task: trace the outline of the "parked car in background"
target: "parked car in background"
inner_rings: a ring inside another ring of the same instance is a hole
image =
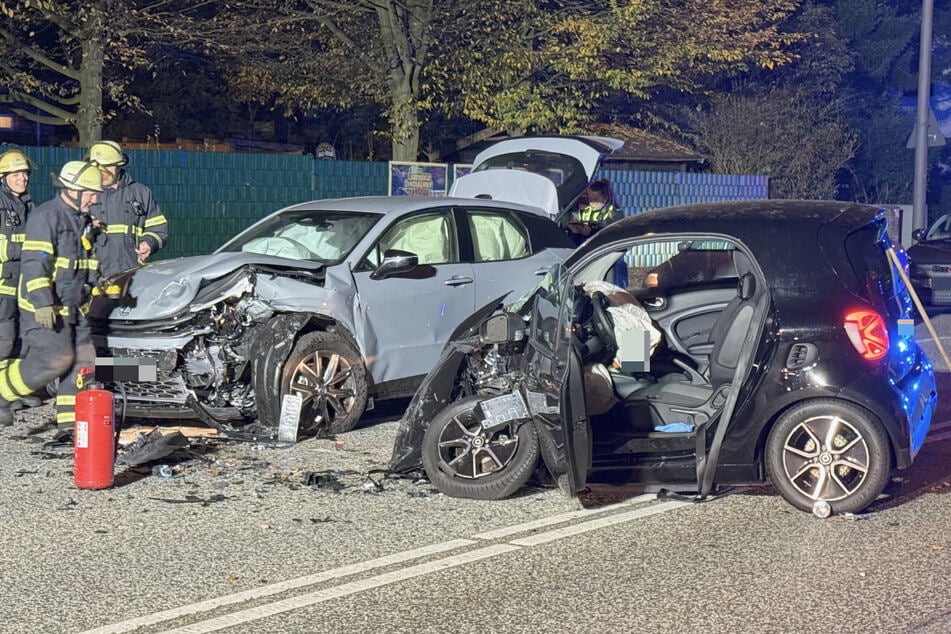
[[[878,208],[850,203],[772,200],[688,205],[642,213],[608,226],[556,267],[534,291],[506,307],[488,305],[468,319],[414,397],[400,423],[390,467],[401,473],[422,467],[433,484],[448,495],[481,499],[501,499],[521,488],[540,461],[569,494],[599,477],[694,490],[703,498],[717,485],[771,483],[791,505],[820,514],[862,511],[881,493],[893,468],[908,468],[923,444],[937,400],[932,364],[911,335],[899,334],[897,321],[911,317],[912,303],[908,290],[890,263],[886,216]],[[622,290],[602,291],[619,256],[648,271],[678,271],[675,285],[652,285],[637,280],[626,298]],[[645,312],[662,341],[654,346],[646,331],[618,330],[623,307]],[[684,244],[716,244],[718,265],[728,252],[731,267],[711,269],[709,257],[685,256]],[[694,274],[681,268],[692,262],[702,270]]]
[[[92,305],[100,354],[122,359],[111,364],[156,364],[156,378],[145,381],[120,381],[115,387],[120,411],[129,416],[157,418],[200,418],[216,427],[233,430],[256,422],[265,435],[277,429],[284,394],[302,396],[301,432],[345,432],[354,426],[372,399],[409,396],[432,366],[451,333],[478,306],[512,292],[518,295],[530,289],[573,249],[571,240],[538,209],[505,202],[443,198],[370,197],[308,202],[277,211],[242,232],[212,254],[154,262],[125,273],[116,282],[126,289],[120,300],[97,296]]]
[[[906,251],[910,262],[910,279],[923,304],[935,307],[951,306],[951,214],[941,216],[928,230],[917,229],[912,236],[917,242]]]

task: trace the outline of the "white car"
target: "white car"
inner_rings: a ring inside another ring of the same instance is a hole
[[[513,292],[515,298],[531,290],[552,266],[572,252],[572,241],[537,209],[500,201],[451,198],[370,197],[307,202],[279,210],[248,228],[211,254],[155,262],[121,274],[116,281],[126,290],[120,299],[96,296],[90,314],[96,326],[98,354],[114,358],[97,365],[97,376],[112,380],[119,411],[133,417],[201,419],[212,426],[234,433],[247,428],[258,436],[277,433],[284,394],[302,396],[301,433],[340,432],[353,428],[373,398],[411,396],[459,324],[477,308]],[[152,380],[126,380],[119,368],[154,366]]]

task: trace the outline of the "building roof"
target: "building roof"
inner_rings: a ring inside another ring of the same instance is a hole
[[[707,160],[703,155],[681,144],[638,128],[615,123],[594,123],[587,126],[588,131],[595,134],[617,138],[625,141],[625,145],[606,159],[606,163],[681,163],[698,167]]]

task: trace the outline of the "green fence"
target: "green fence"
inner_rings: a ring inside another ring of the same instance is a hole
[[[170,238],[167,247],[158,253],[161,259],[210,252],[238,232],[271,212],[289,205],[315,199],[385,194],[387,186],[387,163],[317,160],[309,156],[170,151],[130,150],[128,171],[134,179],[150,187],[169,222]],[[41,148],[23,148],[38,166],[29,190],[37,204],[55,195],[49,174],[58,172],[64,162],[82,158],[82,149],[45,147]]]
[[[292,204],[317,199],[370,195],[386,195],[388,187],[388,164],[384,162],[317,160],[311,156],[146,150],[130,150],[128,171],[134,178],[150,187],[169,221],[170,233],[169,245],[157,254],[161,259],[210,252],[238,232],[273,211]],[[768,177],[603,169],[599,175],[611,180],[620,206],[628,215],[663,206],[706,201],[767,198]],[[82,159],[83,150],[73,148],[44,147],[24,147],[25,151],[38,166],[29,189],[36,203],[42,203],[54,195],[49,173],[57,173],[65,161]]]

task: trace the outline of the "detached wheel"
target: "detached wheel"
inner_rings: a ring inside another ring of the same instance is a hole
[[[284,380],[281,394],[296,393],[302,396],[302,404],[300,428],[302,433],[312,433],[323,432],[332,434],[347,432],[354,428],[365,410],[367,399],[366,370],[360,354],[341,336],[328,332],[313,332],[302,336],[295,346],[284,367]]]
[[[892,468],[891,449],[884,432],[872,415],[855,405],[835,400],[819,400],[795,408],[781,416],[769,434],[766,449],[767,470],[772,483],[788,503],[802,510],[811,511],[816,501],[823,500],[828,503],[833,513],[859,513],[874,501],[884,488]]]
[[[539,453],[538,437],[533,421],[518,421],[486,431],[479,405],[486,397],[469,397],[453,404],[441,411],[431,422],[424,436],[421,449],[423,466],[431,482],[443,493],[455,497],[488,500],[502,499],[511,495],[527,482],[537,464]]]

